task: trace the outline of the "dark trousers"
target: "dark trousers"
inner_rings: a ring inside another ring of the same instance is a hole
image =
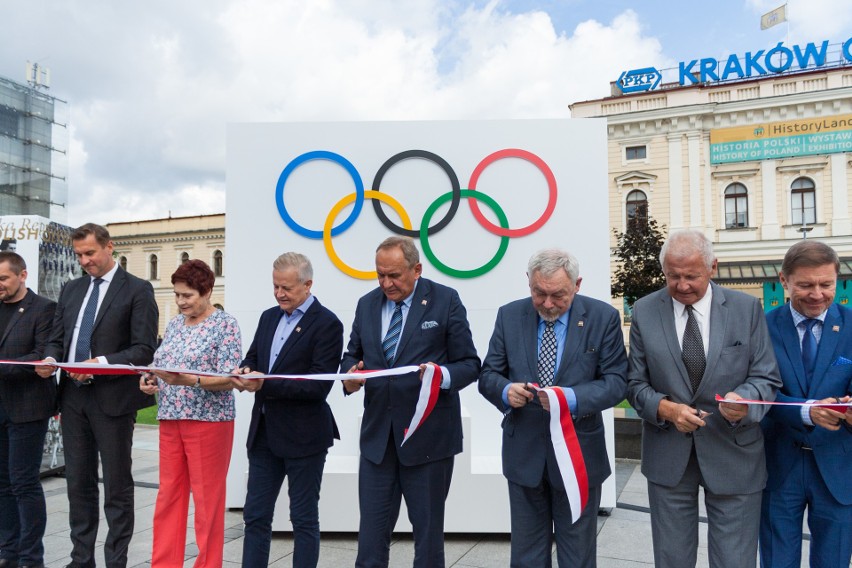
[[[127,553],[134,526],[134,485],[131,471],[132,465],[131,450],[136,412],[116,417],[106,415],[100,408],[91,389],[98,388],[90,385],[78,387],[69,384],[62,391],[61,414],[69,507],[69,521],[73,546],[71,556],[72,563],[82,568],[95,567],[94,555],[99,517],[98,458],[101,463],[104,481],[104,513],[108,527],[104,550],[106,568],[126,568]]]
[[[284,458],[274,455],[268,445],[265,424],[261,422],[252,448],[248,451],[249,465],[248,487],[244,511],[245,525],[242,564],[245,568],[259,568],[268,566],[272,531],[272,524],[275,506],[284,478],[288,479],[288,494],[290,502],[290,520],[293,527],[294,543],[293,568],[316,568],[319,559],[320,543],[319,502],[322,477],[327,451],[300,458]]]
[[[413,531],[415,554],[413,568],[441,568],[445,567],[444,548],[444,519],[445,503],[450,487],[454,462],[454,457],[414,466],[406,466],[399,463],[395,445],[391,439],[381,464],[375,464],[361,457],[359,472],[359,494],[360,520],[356,568],[387,568],[389,563],[389,549],[393,530],[399,515],[401,498],[405,498]]]
[[[772,491],[764,490],[763,495],[759,542],[761,568],[784,568],[801,565],[802,547],[802,526],[805,509],[808,509],[808,524],[811,535],[810,546],[810,567],[831,567],[848,566],[852,557],[852,505],[843,505],[834,498],[828,489],[819,470],[812,451],[800,449],[800,454],[787,478],[781,486]],[[832,451],[843,451],[839,447]]]
[[[587,504],[576,524],[572,524],[570,504],[565,491],[553,489],[547,480],[543,479],[537,487],[525,487],[509,481],[509,490],[511,521],[511,568],[550,568],[552,564],[551,548],[555,537],[558,567],[595,568],[596,562],[597,514],[600,506],[601,486],[590,486]]]
[[[26,565],[43,565],[43,537],[46,525],[46,511],[45,500],[39,476],[42,455],[49,418],[21,423],[14,423],[10,421],[2,404],[0,404],[0,558],[14,561]]]

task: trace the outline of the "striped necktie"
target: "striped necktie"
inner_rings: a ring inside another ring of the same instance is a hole
[[[393,312],[387,332],[382,344],[384,356],[388,367],[391,367],[396,355],[396,351],[402,329],[402,311],[403,301],[396,302],[396,306]]]

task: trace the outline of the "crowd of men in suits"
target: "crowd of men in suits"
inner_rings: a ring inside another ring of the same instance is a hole
[[[603,481],[611,474],[601,412],[627,398],[643,420],[642,471],[648,483],[655,565],[665,567],[695,566],[698,540],[698,487],[703,488],[708,521],[708,552],[711,567],[754,566],[759,544],[762,567],[799,566],[803,515],[808,510],[812,566],[848,566],[852,551],[852,411],[813,404],[847,404],[852,393],[852,309],[833,303],[839,268],[837,253],[820,241],[801,241],[786,253],[780,279],[791,301],[765,317],[757,299],[710,282],[717,265],[710,241],[700,231],[685,230],[670,234],[660,256],[667,287],[635,302],[627,356],[618,312],[608,304],[579,294],[582,278],[574,256],[553,248],[533,254],[527,267],[530,295],[500,307],[484,361],[477,356],[462,300],[456,290],[423,277],[418,250],[411,239],[391,236],[376,248],[378,287],[359,299],[345,350],[342,322],[310,293],[314,273],[306,256],[285,252],[272,267],[276,305],[262,313],[254,339],[233,380],[234,387],[256,393],[248,439],[249,470],[243,566],[267,565],[275,502],[286,477],[295,545],[293,566],[317,566],[320,537],[318,506],[325,457],[339,431],[326,401],[332,382],[251,380],[250,373],[329,373],[417,366],[420,370],[394,376],[342,381],[346,396],[363,390],[364,414],[360,431],[358,567],[388,567],[391,536],[404,498],[413,530],[416,568],[444,567],[444,511],[456,455],[463,451],[459,392],[473,382],[503,416],[503,472],[508,481],[513,567],[550,567],[554,541],[559,566],[595,566],[596,520]],[[134,521],[131,445],[136,411],[153,403],[132,377],[61,373],[57,388],[54,366],[0,366],[0,568],[42,567],[46,508],[37,475],[47,422],[58,403],[62,410],[73,568],[93,568],[99,515],[98,459],[103,467],[106,566],[125,568]],[[86,275],[67,284],[56,304],[26,289],[26,264],[15,252],[0,252],[0,359],[149,364],[156,348],[157,310],[151,285],[116,266],[108,231],[88,223],[72,233],[73,248]],[[580,514],[573,514],[550,438],[549,398],[535,387],[562,388],[587,470],[589,500]],[[405,431],[416,408],[425,366],[434,364],[439,390],[432,414],[404,446]],[[777,399],[788,406],[761,405]]]

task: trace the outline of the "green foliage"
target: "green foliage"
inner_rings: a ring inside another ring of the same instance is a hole
[[[139,424],[154,425],[158,425],[157,416],[157,404],[149,407],[141,409],[137,413],[136,423]]]
[[[659,255],[664,239],[662,232],[656,221],[651,218],[635,218],[630,220],[627,231],[623,233],[613,228],[617,241],[615,256],[618,262],[618,266],[612,278],[611,293],[615,296],[623,296],[631,306],[638,299],[665,286],[665,279],[659,261]]]

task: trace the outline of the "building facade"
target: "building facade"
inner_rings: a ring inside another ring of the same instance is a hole
[[[67,147],[67,106],[64,101],[48,95],[41,90],[44,84],[35,82],[31,87],[0,77],[0,215],[38,215],[62,224],[67,223],[67,207],[68,195],[66,179],[67,163],[66,151]]]
[[[225,281],[224,266],[225,240],[225,214],[215,214],[128,222],[112,223],[106,225],[114,242],[116,261],[127,271],[152,283],[160,313],[159,324],[159,334],[161,338],[169,320],[179,313],[175,303],[171,275],[181,263],[191,259],[200,259],[208,264],[217,276],[211,299],[216,306],[223,310]]]
[[[798,238],[817,238],[836,248],[842,259],[837,302],[848,303],[852,286],[852,210],[849,198],[852,187],[852,63],[839,56],[837,63],[726,81],[705,77],[702,59],[701,75],[680,69],[683,84],[671,83],[626,94],[620,88],[624,82],[613,85],[613,97],[571,104],[573,117],[606,117],[608,133],[608,192],[610,199],[610,226],[624,232],[631,217],[649,215],[668,231],[688,227],[701,229],[713,241],[720,267],[713,280],[740,289],[762,299],[766,310],[781,304],[786,300],[777,276],[784,253]],[[614,305],[627,311],[619,297]]]

